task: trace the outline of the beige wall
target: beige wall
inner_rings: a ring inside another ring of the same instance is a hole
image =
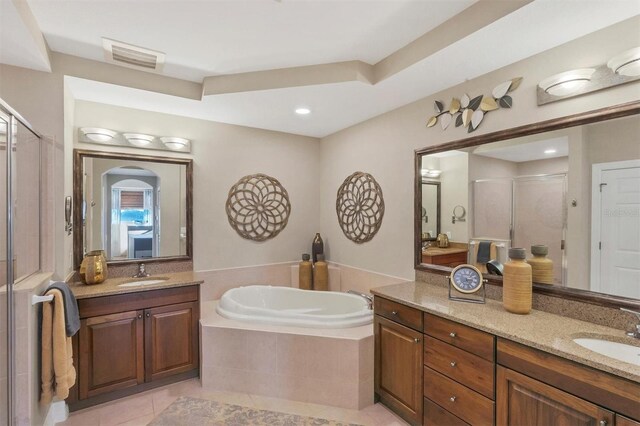
[[[414,149],[469,137],[465,129],[452,127],[443,131],[439,126],[425,128],[426,121],[433,112],[433,100],[441,100],[448,104],[452,97],[459,97],[465,93],[471,96],[490,93],[495,86],[512,78],[522,76],[524,81],[513,94],[514,108],[495,111],[488,114],[474,135],[482,134],[636,100],[640,98],[640,84],[637,82],[538,107],[536,100],[536,86],[539,81],[553,74],[571,69],[605,63],[615,54],[637,46],[640,40],[637,29],[640,25],[640,18],[636,17],[566,44],[469,81],[324,138],[321,145],[321,224],[332,261],[379,272],[409,278],[413,277],[413,189]],[[368,243],[360,245],[354,244],[343,236],[335,217],[335,192],[344,178],[357,170],[369,172],[378,180],[384,192],[386,208],[384,222],[376,237]]]
[[[526,176],[544,174],[555,174],[566,173],[568,170],[568,156],[558,157],[554,158],[530,161],[517,163],[517,176]]]
[[[156,135],[177,135],[191,139],[193,143],[191,155],[116,147],[105,147],[104,149],[151,155],[191,157],[194,161],[194,268],[198,271],[256,265],[297,260],[303,252],[309,252],[314,234],[320,230],[319,225],[318,177],[319,173],[319,140],[312,138],[132,109],[81,101],[77,101],[75,111],[75,127],[91,126]],[[230,188],[240,177],[255,173],[265,173],[278,179],[288,191],[292,207],[291,215],[287,227],[274,239],[260,243],[242,239],[229,225],[225,211],[225,202]],[[97,145],[76,142],[75,147],[94,150],[103,148]]]
[[[458,205],[462,205],[468,213],[469,210],[468,197],[469,190],[468,179],[468,154],[462,152],[462,154],[449,157],[441,158],[440,162],[442,173],[440,178],[442,183],[441,231],[443,233],[451,232],[450,241],[467,243],[469,238],[468,229],[468,216],[464,222],[458,221],[452,223],[453,210]]]

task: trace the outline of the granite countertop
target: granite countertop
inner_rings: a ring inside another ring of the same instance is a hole
[[[146,280],[166,278],[168,280],[155,284],[127,287],[119,287],[120,284],[140,280],[144,280],[145,278],[139,279],[128,277],[109,278],[102,283],[91,285],[87,285],[81,282],[75,282],[68,284],[77,299],[131,293],[175,287],[178,287],[203,284],[203,281],[197,278],[195,272],[190,271],[183,272],[160,274],[149,276]]]
[[[487,299],[485,305],[448,300],[448,288],[422,282],[407,282],[399,284],[372,289],[374,295],[383,297],[420,310],[437,315],[540,350],[640,383],[640,364],[636,365],[616,360],[589,350],[575,343],[572,339],[578,337],[595,337],[640,346],[640,342],[625,335],[624,331],[573,319],[533,309],[529,315],[518,315],[507,312],[500,301]]]

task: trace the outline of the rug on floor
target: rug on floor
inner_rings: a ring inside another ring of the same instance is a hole
[[[181,426],[185,425],[194,426],[206,425],[243,426],[265,425],[274,426],[361,426],[354,424],[349,424],[321,418],[309,417],[267,410],[262,410],[236,405],[226,404],[214,401],[181,396],[155,418],[148,426]]]

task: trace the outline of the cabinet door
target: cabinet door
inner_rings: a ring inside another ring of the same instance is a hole
[[[145,310],[145,378],[147,382],[198,368],[199,364],[198,314],[199,310],[198,302],[190,302],[153,308]]]
[[[143,311],[131,311],[120,313],[93,317],[82,320],[79,338],[79,400],[105,393],[135,386],[144,382],[143,333]]]
[[[618,426],[640,426],[640,422],[638,422],[633,420],[617,414],[616,417],[616,421],[615,425]]]
[[[573,425],[577,426],[586,425],[594,426],[607,425],[613,425],[614,416],[612,412],[587,401],[509,369],[499,366],[497,378],[497,425],[537,425],[542,426],[555,424],[560,425]]]
[[[423,400],[422,393],[422,351],[422,334],[418,332],[376,315],[374,320],[375,332],[375,389],[382,402],[407,421],[413,424],[421,424]]]

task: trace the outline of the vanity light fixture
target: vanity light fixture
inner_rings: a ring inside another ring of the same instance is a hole
[[[172,150],[181,150],[190,142],[188,139],[177,137],[161,137],[160,139],[166,147]]]
[[[92,141],[95,142],[103,143],[111,141],[117,134],[117,133],[111,130],[100,128],[86,127],[82,127],[84,128],[80,128],[81,133],[87,138]]]
[[[617,55],[607,62],[607,66],[616,74],[624,76],[633,77],[640,76],[640,46],[635,48],[631,49]]]
[[[546,149],[544,152],[544,154],[553,154],[557,152],[557,150],[555,149]]]
[[[547,78],[543,80],[539,83],[540,88],[546,93],[556,96],[565,96],[578,92],[590,81],[595,69],[593,68],[583,68],[560,73]]]
[[[130,133],[124,133],[123,135],[128,142],[133,145],[143,147],[149,145],[153,141],[154,137],[149,135],[144,134]]]
[[[425,177],[432,178],[437,178],[441,175],[442,171],[441,170],[431,169],[421,169],[421,175]]]
[[[300,107],[295,109],[295,113],[299,115],[307,115],[311,113],[311,111],[309,108],[305,107]]]

